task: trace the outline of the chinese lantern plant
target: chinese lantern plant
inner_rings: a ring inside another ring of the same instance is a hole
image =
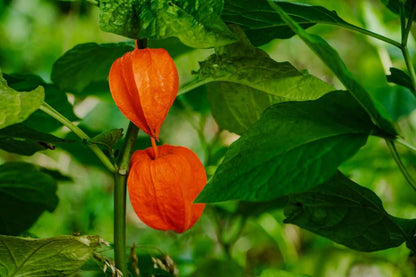
[[[206,184],[207,179],[203,165],[195,154],[185,147],[168,145],[157,146],[155,142],[159,140],[159,130],[178,92],[178,75],[176,67],[172,59],[166,50],[145,48],[142,42],[136,44],[136,48],[132,51],[115,60],[110,70],[109,77],[109,83],[112,96],[119,109],[131,122],[126,139],[135,140],[138,127],[150,136],[152,147],[144,150],[138,150],[132,155],[127,183],[131,203],[135,212],[143,222],[154,229],[163,230],[170,230],[181,233],[192,227],[200,217],[204,209],[205,204],[193,204],[194,200]],[[115,212],[115,253],[116,265],[125,273],[125,179],[133,144],[129,144],[130,149],[122,151],[125,155],[121,159],[116,177]]]

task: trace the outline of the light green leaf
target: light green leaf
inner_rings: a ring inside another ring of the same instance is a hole
[[[303,192],[325,181],[335,173],[339,165],[351,156],[365,144],[368,135],[377,131],[377,129],[363,109],[358,104],[347,92],[332,92],[314,101],[278,103],[266,109],[261,118],[236,141],[232,144],[227,152],[223,161],[205,188],[197,198],[196,202],[217,202],[234,199],[254,201],[264,201],[295,193]]]
[[[40,86],[35,89],[31,91],[25,92],[19,92],[13,89],[8,86],[6,80],[2,76],[1,70],[0,73],[0,129],[23,121],[26,119],[42,105],[45,96],[43,87]]]
[[[355,183],[340,173],[337,173],[333,178],[321,185],[301,194],[289,196],[289,203],[285,210],[286,219],[284,223],[291,223],[318,234],[326,237],[336,242],[360,251],[375,251],[398,246],[405,242],[411,250],[416,251],[416,241],[414,237],[416,229],[416,220],[412,220],[397,218],[390,215],[385,211],[380,200],[375,193],[370,190]]]
[[[28,75],[14,74],[10,75],[4,74],[4,78],[6,79],[9,86],[14,89],[20,91],[27,91],[35,89],[39,86],[43,86],[45,91],[45,102],[54,107],[63,115],[71,121],[76,121],[80,119],[74,114],[72,104],[69,103],[66,93],[59,91],[55,85],[45,83],[39,76],[33,75]],[[42,111],[38,110],[33,113],[29,117],[24,123],[26,126],[34,128],[38,131],[46,132],[50,132],[62,127],[62,124]]]
[[[56,182],[49,174],[44,173],[37,167],[31,164],[22,162],[8,162],[0,166],[0,234],[17,235],[28,229],[39,217],[43,211],[47,210],[51,212],[56,208],[58,201],[56,194],[57,187]]]
[[[319,36],[308,33],[294,20],[281,8],[270,0],[268,0],[269,3],[274,10],[280,15],[283,20],[317,55],[334,73],[344,85],[357,100],[370,116],[376,125],[383,129],[386,133],[395,136],[397,134],[391,122],[387,113],[382,108],[380,104],[376,103],[365,89],[353,76],[349,71],[335,49],[330,46],[326,41]]]
[[[0,235],[0,276],[8,277],[17,276],[33,277],[38,276],[68,276],[74,274],[92,256],[94,249],[100,247],[102,243],[101,237],[95,236],[81,236],[77,237],[71,236],[61,236],[44,239],[35,239],[18,237],[4,236]]]
[[[204,1],[194,0],[178,0],[174,1],[158,0],[121,0],[117,1],[109,0],[101,0],[99,5],[100,7],[100,27],[105,31],[114,33],[136,39],[138,38],[159,39],[171,37],[177,37],[186,45],[196,48],[208,48],[228,44],[236,40],[220,17],[223,7],[223,0],[208,0]]]
[[[51,78],[52,80],[61,90],[76,93],[89,93],[83,89],[98,81],[107,80],[111,66],[114,61],[125,53],[134,50],[132,46],[125,43],[111,43],[105,44],[87,43],[85,44],[80,44],[69,50],[55,62],[52,69]]]

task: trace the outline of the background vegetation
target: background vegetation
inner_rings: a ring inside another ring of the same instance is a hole
[[[141,223],[128,203],[127,220],[128,245],[135,245],[141,263],[150,263],[149,254],[160,258],[167,254],[172,258],[182,276],[301,276],[305,274],[313,276],[414,276],[416,262],[405,245],[389,250],[365,253],[352,250],[290,224],[283,224],[284,215],[277,205],[239,205],[234,201],[209,205],[199,222],[189,231],[181,235],[152,230]],[[98,8],[87,1],[21,0],[0,0],[0,67],[3,73],[39,75],[45,82],[51,82],[50,74],[55,61],[67,51],[78,44],[91,42],[102,43],[127,41],[127,45],[134,45],[124,37],[101,31],[98,25]],[[12,161],[29,161],[61,173],[58,189],[59,202],[54,212],[45,212],[25,235],[44,238],[59,235],[82,234],[98,234],[107,241],[112,241],[113,209],[113,177],[105,172],[96,157],[82,143],[64,144],[54,150],[43,151],[25,157],[0,150],[0,163]],[[405,68],[401,54],[396,48],[354,32],[326,25],[317,25],[308,31],[319,34],[338,50],[348,67],[371,94],[382,102],[394,118],[406,140],[416,146],[416,100],[405,88],[387,85],[386,75],[391,66]],[[161,130],[161,136],[166,143],[187,146],[197,153],[206,166],[208,175],[213,174],[226,149],[238,136],[219,128],[212,115],[204,86],[177,98]],[[370,138],[368,144],[352,158],[342,165],[341,170],[355,181],[373,190],[383,201],[385,209],[395,217],[416,218],[416,194],[406,182],[392,159],[384,142],[377,138]],[[66,111],[88,134],[93,135],[114,128],[127,128],[128,122],[114,104],[109,93],[103,93],[102,84],[97,84],[88,92],[68,92],[68,101],[74,104],[74,112]],[[340,17],[351,23],[400,40],[400,18],[385,7],[381,1],[373,0],[329,1],[312,0],[300,2],[324,6],[330,10],[336,10]],[[305,70],[339,88],[343,88],[329,70],[297,37],[286,40],[274,40],[260,47],[277,61],[289,61],[298,69]],[[198,70],[198,63],[213,53],[213,49],[191,49],[173,38],[159,41],[149,40],[150,47],[166,47],[173,57],[180,73],[181,84],[191,80],[191,70]],[[416,174],[416,156],[400,146],[399,151],[412,174]],[[90,261],[79,276],[100,276],[100,262]],[[60,137],[71,136],[66,128],[56,128],[45,123],[41,128],[52,131]],[[140,132],[137,148],[147,147],[151,142]],[[412,57],[416,46],[412,37],[408,42]],[[112,251],[103,249],[100,253],[110,257]]]

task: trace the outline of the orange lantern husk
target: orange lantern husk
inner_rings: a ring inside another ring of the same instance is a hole
[[[127,183],[130,200],[134,210],[140,219],[147,225],[155,229],[162,230],[172,230],[178,233],[182,233],[192,227],[197,221],[205,208],[205,204],[193,204],[194,200],[206,184],[207,180],[205,169],[195,153],[188,149],[180,146],[163,145],[158,147],[156,152],[154,148],[148,148],[144,150],[138,150],[132,155],[130,171]]]
[[[155,139],[159,141],[159,130],[165,118],[177,95],[179,84],[178,72],[174,63],[167,51],[161,48],[157,49],[149,49],[151,48],[139,49],[137,48],[132,51],[125,54],[120,58],[116,59],[110,70],[109,77],[109,85],[112,96],[116,104],[124,115],[138,127]]]

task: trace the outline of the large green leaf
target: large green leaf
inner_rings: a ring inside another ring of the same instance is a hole
[[[326,237],[334,241],[360,251],[375,251],[398,246],[405,242],[407,243],[408,247],[414,251],[416,250],[416,241],[414,237],[416,230],[416,220],[410,220],[393,217],[385,211],[380,200],[375,193],[370,190],[355,183],[340,173],[337,173],[333,178],[321,185],[301,194],[293,195],[289,196],[289,203],[284,212],[287,217],[284,223],[291,223]]]
[[[242,27],[250,40],[255,45],[262,45],[276,38],[290,38],[295,34],[287,24],[279,15],[275,13],[266,0],[258,0],[254,1],[248,0],[225,0],[224,10],[222,16],[223,20],[227,23],[236,24]],[[275,2],[299,24],[306,29],[318,23],[330,24],[348,28],[357,28],[346,22],[339,17],[335,11],[330,11],[323,7],[319,6],[313,6],[302,4],[283,2]]]
[[[316,99],[328,92],[333,90],[332,86],[311,75],[302,73],[290,64],[286,62],[277,62],[272,59],[263,51],[254,47],[247,39],[241,29],[235,26],[230,27],[241,41],[222,47],[216,48],[216,53],[201,63],[197,78],[194,82],[208,83],[208,97],[213,114],[219,125],[223,128],[239,134],[243,133],[251,125],[258,120],[264,109],[274,103],[291,100],[309,100]]]
[[[15,235],[19,234],[29,228],[45,210],[52,212],[57,205],[58,201],[56,194],[57,187],[54,179],[48,174],[41,172],[39,168],[31,164],[22,162],[10,162],[0,165],[0,234]]]
[[[0,236],[0,276],[6,277],[19,276],[31,277],[40,276],[68,276],[74,274],[85,262],[91,258],[94,250],[101,246],[102,240],[97,236],[61,236],[44,239],[37,239],[17,237],[5,236]]]
[[[23,155],[31,155],[38,151],[49,149],[54,150],[55,148],[54,143],[63,143],[68,141],[49,134],[40,132],[28,127],[23,124],[19,123],[19,124],[12,125],[2,129],[0,129],[0,148],[8,152],[15,153]]]
[[[338,166],[356,152],[366,141],[368,135],[377,131],[367,114],[347,92],[336,91],[328,94],[315,101],[295,102],[285,102],[276,104],[266,109],[261,118],[235,142],[231,145],[215,174],[198,197],[197,202],[216,202],[235,199],[255,201],[262,201],[269,200],[293,193],[303,192],[329,179],[336,171]]]
[[[267,0],[273,9],[280,15],[283,20],[320,58],[335,74],[344,85],[357,100],[370,116],[376,125],[385,130],[385,132],[393,136],[397,134],[391,122],[390,122],[388,114],[372,99],[370,95],[365,89],[353,76],[349,71],[335,49],[330,46],[326,41],[319,36],[307,33],[304,29],[281,8],[270,0]]]
[[[77,93],[89,93],[84,89],[98,81],[106,80],[108,76],[112,63],[126,52],[133,50],[133,47],[124,43],[111,43],[105,44],[87,43],[85,44],[80,44],[69,50],[54,63],[51,75],[52,81],[62,90]]]
[[[136,39],[138,38],[159,39],[171,37],[177,37],[186,45],[196,48],[208,48],[227,44],[234,41],[234,37],[220,17],[223,7],[223,0],[208,0],[204,1],[194,0],[176,0],[172,1],[160,0],[121,0],[117,1],[109,0],[100,0],[100,25],[103,30]]]
[[[45,96],[43,87],[40,86],[30,91],[26,92],[19,92],[9,87],[6,80],[3,77],[0,70],[0,129],[23,121],[26,119],[42,105]]]

